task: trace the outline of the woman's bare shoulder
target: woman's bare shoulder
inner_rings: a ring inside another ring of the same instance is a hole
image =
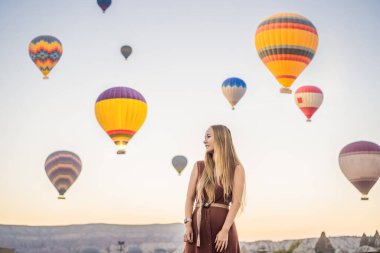
[[[204,161],[198,160],[200,161],[196,161],[193,166],[192,173],[193,174],[198,174],[199,169],[200,167],[200,163]]]
[[[243,166],[241,164],[237,164],[235,168],[235,175],[237,173],[244,174],[245,171]]]
[[[198,167],[203,163],[205,162],[203,160],[199,160],[195,162],[193,166],[193,168],[197,168]]]

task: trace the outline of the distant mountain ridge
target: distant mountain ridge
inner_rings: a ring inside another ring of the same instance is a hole
[[[85,225],[49,226],[30,226],[8,225],[0,225],[0,247],[16,249],[16,252],[25,253],[74,253],[86,246],[94,246],[100,249],[106,248],[120,241],[124,241],[126,245],[161,245],[167,248],[176,248],[182,239],[183,228],[183,224],[163,224],[141,225],[121,225],[99,224],[87,224]]]
[[[183,253],[183,246],[182,235],[184,231],[183,224],[174,224],[128,225],[96,224],[75,225],[59,226],[32,226],[10,225],[0,225],[0,248],[15,248],[17,253],[76,253],[86,246],[92,246],[96,247],[105,253],[119,252],[117,245],[118,241],[125,241],[125,251],[128,252],[128,248],[133,247],[140,247],[143,253],[153,253],[158,249],[165,249],[167,253]],[[312,252],[319,238],[306,238],[308,239],[288,240],[276,242],[268,240],[251,242],[241,242],[242,253],[255,253],[265,249],[268,253],[280,250],[286,250],[294,241],[299,241],[300,245],[294,252],[300,253]],[[330,239],[332,246],[336,249],[335,253],[354,253],[359,247],[361,238],[357,236],[343,236],[339,237],[327,237]]]

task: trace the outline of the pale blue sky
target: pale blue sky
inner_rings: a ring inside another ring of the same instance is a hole
[[[247,209],[236,219],[240,240],[279,239],[319,236],[322,229],[329,235],[350,235],[373,234],[380,224],[380,187],[377,183],[370,192],[370,202],[360,202],[360,193],[343,177],[338,164],[338,155],[342,147],[353,141],[366,140],[380,143],[380,118],[378,114],[380,89],[378,84],[379,58],[380,3],[376,1],[278,1],[228,0],[192,1],[129,1],[115,0],[104,15],[94,0],[36,1],[17,0],[9,1],[0,0],[0,109],[0,165],[0,224],[54,225],[102,222],[107,223],[138,224],[182,222],[185,197],[191,167],[194,162],[203,158],[204,150],[202,142],[205,131],[210,124],[225,124],[231,129],[237,149],[246,171],[247,185]],[[302,85],[315,85],[321,88],[326,96],[324,102],[309,125],[294,103],[292,95],[279,94],[280,87],[257,55],[254,43],[255,30],[263,19],[278,12],[293,12],[303,15],[313,22],[319,32],[319,46],[314,59],[293,85],[293,90]],[[148,116],[144,125],[128,145],[126,156],[117,156],[115,146],[97,123],[94,113],[94,104],[101,91],[114,86],[129,86],[141,92],[148,102]],[[73,151],[81,157],[83,164],[82,174],[67,193],[65,201],[58,201],[56,191],[45,174],[44,163],[48,154],[61,149]],[[64,51],[60,61],[45,80],[29,58],[28,45],[33,38],[43,34],[53,35],[62,41]],[[230,76],[241,77],[249,88],[235,111],[231,110],[220,89],[222,82]],[[190,163],[180,178],[171,166],[171,158],[177,154],[187,155]],[[125,44],[132,46],[133,52],[128,61],[124,61],[119,48]]]

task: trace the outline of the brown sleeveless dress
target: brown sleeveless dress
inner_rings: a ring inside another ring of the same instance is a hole
[[[197,216],[196,214],[198,207],[196,207],[192,215],[193,243],[185,242],[184,253],[217,253],[215,248],[216,244],[215,242],[216,236],[222,228],[224,224],[226,217],[228,213],[228,209],[217,207],[202,208],[202,215],[200,229],[200,247],[197,247],[196,242],[197,237],[198,233],[197,228]],[[240,253],[240,250],[237,231],[234,223],[229,230],[228,239],[228,245],[226,250],[222,251],[224,253]],[[224,201],[223,193],[223,187],[218,184],[215,188],[215,203],[226,204],[228,205],[230,203]],[[199,180],[204,170],[205,166],[204,161],[197,161],[198,171],[198,180]],[[207,195],[204,191],[204,195],[207,199]]]

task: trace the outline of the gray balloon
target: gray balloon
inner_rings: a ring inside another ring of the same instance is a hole
[[[186,157],[181,155],[176,155],[178,156],[173,157],[172,162],[172,164],[178,173],[180,176],[182,171],[183,171],[187,164],[187,159]]]
[[[127,59],[130,55],[132,52],[132,48],[130,46],[126,45],[121,47],[121,51],[122,55],[125,57],[126,61]]]

